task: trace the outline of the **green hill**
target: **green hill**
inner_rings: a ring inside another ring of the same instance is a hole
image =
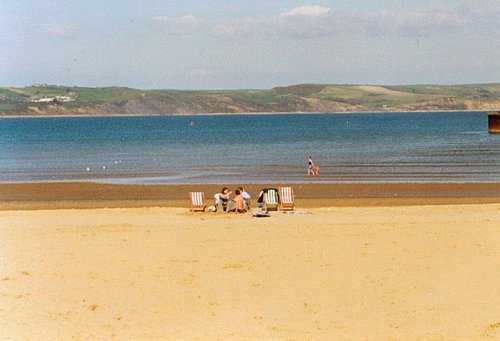
[[[439,85],[407,85],[401,86],[301,84],[285,87],[278,87],[268,90],[231,90],[209,91],[157,90],[144,90],[121,87],[110,87],[98,88],[39,85],[20,88],[8,87],[0,88],[0,116],[56,115],[136,115],[223,113],[294,112],[357,112],[461,110],[498,110],[500,106],[500,84],[478,84],[445,86]]]

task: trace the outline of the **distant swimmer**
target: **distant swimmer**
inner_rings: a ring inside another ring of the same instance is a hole
[[[195,125],[194,121],[191,121],[189,125],[190,127],[194,127]]]

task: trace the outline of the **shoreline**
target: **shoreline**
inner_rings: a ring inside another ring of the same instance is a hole
[[[139,185],[109,184],[85,182],[58,182],[56,183],[0,183],[0,210],[22,210],[76,208],[163,207],[189,207],[188,192],[193,191],[204,191],[207,205],[211,205],[213,196],[224,184],[163,185]],[[293,186],[295,195],[297,208],[343,207],[402,206],[460,204],[483,204],[500,203],[500,183],[357,183],[329,184],[313,183],[291,184],[242,184],[252,197],[252,207],[256,207],[256,200],[261,189],[266,187]],[[238,185],[226,185],[231,189]]]
[[[482,112],[486,113],[497,110],[475,110],[465,109],[463,110],[432,110],[392,111],[387,110],[377,111],[353,111],[331,112],[324,112],[320,111],[316,112],[244,112],[230,113],[226,112],[216,113],[176,113],[154,114],[122,114],[118,113],[114,114],[99,114],[95,115],[87,114],[49,115],[32,114],[24,115],[0,115],[0,119],[32,118],[65,118],[94,117],[155,117],[178,116],[218,116],[241,115],[284,115],[293,114],[304,115],[311,114],[315,115],[322,114],[340,115],[345,114],[379,114],[402,113],[436,113],[447,112],[445,113]]]

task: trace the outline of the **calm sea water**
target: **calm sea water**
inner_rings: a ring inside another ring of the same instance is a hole
[[[0,119],[0,182],[63,181],[96,181],[114,183],[195,183],[336,182],[500,182],[500,136],[487,133],[487,117],[485,113],[455,112],[446,113],[315,114],[311,115],[290,114],[270,115],[110,117]],[[319,177],[306,177],[307,155],[311,155],[322,168]]]

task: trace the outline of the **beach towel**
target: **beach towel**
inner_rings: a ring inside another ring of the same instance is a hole
[[[259,211],[252,213],[253,218],[254,217],[259,217],[257,218],[264,217],[268,217],[272,216],[268,213],[270,212],[264,211]]]

